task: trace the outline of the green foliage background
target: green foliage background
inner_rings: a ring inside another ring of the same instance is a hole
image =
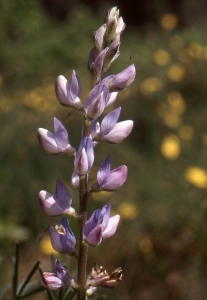
[[[122,220],[116,235],[90,251],[89,270],[96,261],[110,272],[118,266],[123,266],[123,281],[118,288],[107,293],[107,299],[161,299],[205,299],[207,283],[207,251],[206,246],[207,232],[206,225],[207,209],[206,178],[202,186],[185,178],[186,170],[194,165],[207,173],[207,123],[206,119],[207,111],[207,73],[207,41],[205,31],[200,28],[189,28],[166,31],[160,26],[156,28],[149,28],[144,36],[135,28],[127,28],[122,36],[121,55],[111,68],[109,73],[118,73],[133,62],[136,66],[137,74],[135,82],[126,90],[120,93],[114,107],[122,106],[121,119],[134,119],[134,130],[130,137],[120,145],[99,144],[96,148],[96,161],[91,173],[91,184],[95,179],[98,166],[110,153],[113,168],[125,163],[129,169],[129,177],[124,186],[117,192],[94,197],[89,203],[89,214],[109,201],[112,203],[113,211],[122,214]],[[77,6],[66,23],[60,23],[48,18],[44,13],[39,1],[18,1],[6,0],[0,2],[0,129],[0,174],[1,178],[0,191],[0,244],[1,254],[7,258],[12,254],[14,240],[21,240],[25,252],[29,244],[32,248],[29,252],[42,257],[43,263],[49,259],[34,242],[39,231],[47,227],[50,221],[40,209],[37,198],[41,188],[54,193],[57,176],[68,186],[73,196],[73,205],[77,208],[78,196],[70,184],[70,178],[73,167],[73,158],[66,156],[50,156],[45,153],[37,142],[36,133],[39,127],[53,130],[53,115],[61,120],[67,115],[68,110],[59,106],[54,93],[54,81],[61,73],[69,79],[74,68],[81,79],[83,86],[83,100],[87,97],[90,87],[89,75],[86,66],[89,51],[92,45],[92,33],[102,25],[103,17],[108,8],[102,8],[100,15],[95,16],[84,6]],[[168,118],[170,109],[168,98],[171,91],[179,92],[185,104],[185,111],[177,117],[179,121],[170,123]],[[68,128],[71,145],[77,147],[80,139],[81,117],[70,117],[63,122]],[[163,139],[170,134],[174,136],[180,153],[174,159],[170,159],[160,151]],[[171,57],[169,63],[163,66],[156,63],[154,56],[158,49],[165,50]],[[180,80],[172,80],[169,74],[169,68],[176,64],[185,72]],[[188,140],[180,133],[182,126],[189,126],[193,135]],[[157,85],[149,81],[147,86],[145,80],[153,77],[159,80]],[[77,220],[71,220],[71,227],[77,234]],[[0,281],[4,282],[5,277],[2,271]],[[6,275],[7,259],[4,265]]]

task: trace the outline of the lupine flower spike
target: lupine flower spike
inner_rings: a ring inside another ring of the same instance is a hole
[[[48,231],[52,246],[58,253],[78,257],[78,278],[77,283],[70,277],[66,269],[61,265],[60,261],[56,260],[54,273],[44,272],[42,276],[46,287],[50,289],[56,289],[69,286],[69,289],[65,289],[57,295],[63,299],[71,298],[70,285],[73,289],[72,293],[77,289],[77,300],[86,300],[88,296],[94,294],[99,287],[114,288],[122,279],[122,268],[117,268],[110,275],[96,264],[87,280],[87,253],[88,245],[95,247],[101,244],[102,240],[115,234],[120,220],[119,214],[110,218],[111,206],[110,202],[94,212],[87,220],[88,197],[94,192],[107,191],[114,191],[121,187],[127,179],[128,171],[126,166],[122,165],[112,170],[109,155],[98,169],[96,182],[92,184],[91,190],[87,189],[90,176],[90,171],[94,162],[94,148],[101,140],[111,144],[119,144],[131,133],[133,126],[133,121],[129,120],[118,122],[121,111],[121,107],[116,108],[103,117],[104,110],[114,104],[120,90],[124,90],[134,81],[136,73],[134,64],[132,64],[116,75],[109,75],[103,79],[103,75],[120,55],[121,34],[126,27],[117,7],[113,7],[106,15],[105,22],[93,35],[93,46],[90,52],[87,65],[91,79],[91,89],[84,103],[80,100],[82,89],[81,82],[77,74],[73,70],[70,82],[61,74],[57,79],[55,85],[55,93],[60,104],[73,109],[69,117],[77,110],[83,118],[83,123],[80,142],[77,152],[69,143],[68,133],[65,127],[58,119],[54,117],[54,133],[42,128],[38,129],[38,138],[40,143],[45,151],[53,155],[68,153],[74,156],[74,168],[71,178],[71,185],[79,190],[79,216],[75,214],[75,210],[71,207],[72,199],[68,188],[57,178],[55,195],[43,190],[39,194],[39,203],[44,212],[51,217],[55,225],[49,226],[39,234],[39,241]],[[75,215],[79,222],[79,251],[76,255],[76,238],[69,224],[69,219],[63,216],[60,223],[53,218],[61,215]],[[99,116],[102,120],[99,124]]]

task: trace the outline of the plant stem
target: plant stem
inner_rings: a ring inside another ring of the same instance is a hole
[[[87,183],[87,179],[85,174],[84,176],[80,176],[80,192],[79,197],[80,195],[79,202],[79,210],[80,218],[79,222],[80,234],[80,246],[79,250],[78,269],[78,282],[80,286],[78,290],[78,300],[85,300],[86,296],[86,292],[85,288],[86,284],[86,272],[87,262],[88,246],[82,243],[83,239],[83,228],[85,223],[87,219],[87,200],[88,196]]]

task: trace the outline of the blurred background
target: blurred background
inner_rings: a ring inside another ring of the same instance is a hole
[[[110,272],[120,265],[123,269],[123,282],[113,291],[103,291],[109,300],[116,299],[128,300],[132,299],[149,300],[202,300],[207,298],[207,98],[207,0],[142,0],[120,1],[80,0],[39,0],[33,1],[11,0],[0,0],[0,161],[1,165],[0,172],[0,254],[3,258],[0,279],[1,284],[11,277],[11,257],[14,252],[14,241],[19,239],[21,247],[21,277],[25,276],[37,260],[41,260],[43,270],[52,270],[50,263],[51,247],[47,236],[39,247],[36,242],[37,233],[49,226],[50,220],[41,210],[38,203],[38,192],[43,189],[55,194],[56,177],[59,177],[68,187],[73,197],[73,207],[78,208],[77,191],[72,188],[70,181],[73,165],[73,158],[66,156],[51,156],[45,153],[37,141],[36,133],[39,126],[53,131],[53,116],[63,120],[70,110],[60,107],[54,92],[54,84],[57,77],[61,74],[70,80],[73,68],[79,74],[83,87],[83,102],[90,91],[90,82],[86,64],[92,44],[93,32],[103,24],[104,16],[110,7],[117,5],[127,25],[121,39],[121,56],[111,67],[108,74],[118,73],[132,63],[136,64],[137,76],[134,83],[124,91],[120,92],[116,101],[111,109],[122,106],[121,120],[130,119],[134,120],[134,129],[129,138],[119,145],[112,145],[101,143],[96,147],[96,157],[95,164],[91,172],[91,183],[95,182],[97,169],[109,153],[113,169],[123,164],[127,165],[129,169],[128,181],[116,192],[94,194],[89,202],[89,213],[109,202],[112,203],[113,214],[121,214],[121,223],[115,236],[103,242],[101,246],[89,250],[88,273],[96,261]],[[70,143],[77,148],[79,142],[82,121],[81,117],[73,116],[62,121],[69,130]],[[71,226],[74,232],[78,233],[76,220],[71,220]],[[72,259],[69,274],[75,273],[75,263]],[[63,263],[65,256],[59,256]]]

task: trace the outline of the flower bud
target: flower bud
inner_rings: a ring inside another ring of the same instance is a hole
[[[93,141],[89,137],[86,137],[82,138],[81,142],[76,154],[74,162],[75,172],[80,176],[85,175],[91,168],[93,164],[94,160],[94,154]]]
[[[104,48],[104,41],[106,29],[106,24],[103,24],[98,30],[94,32],[94,45],[96,53],[96,57]]]

